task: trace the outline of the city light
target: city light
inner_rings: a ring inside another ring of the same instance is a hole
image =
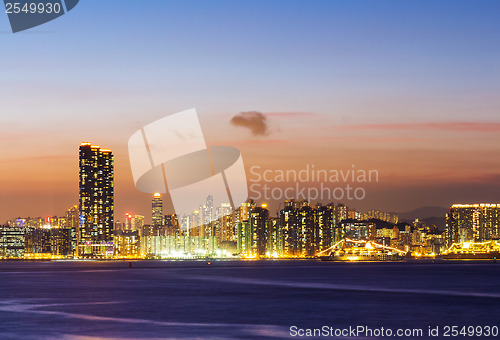
[[[152,224],[145,223],[145,216],[126,212],[123,221],[114,221],[114,188],[113,156],[109,150],[84,141],[79,149],[80,167],[79,175],[80,185],[79,204],[70,207],[64,217],[50,216],[43,218],[17,218],[0,227],[1,258],[58,259],[68,258],[143,259],[203,259],[208,258],[235,259],[319,258],[323,260],[370,261],[400,260],[407,258],[480,259],[493,258],[499,255],[500,215],[500,203],[453,204],[447,217],[445,232],[416,218],[412,223],[400,222],[397,214],[374,210],[363,213],[342,204],[312,204],[306,200],[300,201],[289,200],[282,202],[276,216],[270,215],[267,202],[257,203],[250,200],[234,211],[227,201],[215,205],[213,196],[208,196],[191,215],[164,215],[162,195],[158,191],[152,195],[150,215]]]

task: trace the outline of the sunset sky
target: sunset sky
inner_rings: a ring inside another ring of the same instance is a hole
[[[0,223],[15,217],[61,215],[78,201],[78,146],[85,140],[113,150],[116,163],[115,220],[122,220],[126,211],[150,217],[151,195],[136,191],[128,160],[127,139],[143,126],[172,113],[196,107],[208,145],[233,145],[241,150],[247,170],[254,165],[267,169],[303,169],[308,163],[324,169],[378,169],[380,181],[366,186],[366,200],[345,203],[361,210],[405,211],[431,205],[447,207],[454,203],[499,202],[500,182],[500,1],[225,1],[83,0],[70,14],[27,32],[12,34],[6,14],[0,14],[1,64],[0,90]],[[266,133],[255,134],[249,129],[229,123],[236,114],[256,110],[265,116]]]

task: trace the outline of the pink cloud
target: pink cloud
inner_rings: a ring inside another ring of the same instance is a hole
[[[314,139],[333,140],[343,140],[357,142],[379,142],[383,143],[404,142],[415,142],[424,141],[425,139],[420,138],[388,137],[369,137],[349,136],[342,136],[338,137],[320,137]]]
[[[5,163],[5,164],[17,162],[23,162],[44,161],[49,161],[65,159],[70,160],[75,158],[75,156],[73,155],[47,155],[45,156],[34,156],[18,158],[10,159],[0,159],[0,163]]]
[[[336,128],[340,128],[344,130],[418,130],[432,130],[451,131],[474,132],[500,132],[500,123],[494,122],[425,122],[421,123],[414,123],[392,124],[366,124],[346,125],[336,126]]]
[[[285,118],[292,117],[297,117],[314,116],[318,116],[321,114],[310,112],[271,112],[269,113],[265,113],[266,116],[275,117],[281,118],[281,117]]]
[[[280,139],[275,139],[251,140],[248,139],[244,140],[236,140],[216,141],[210,142],[210,145],[243,145],[241,146],[250,145],[260,145],[277,144],[286,143],[289,141]]]
[[[485,183],[489,183],[500,184],[500,174],[496,173],[489,173],[491,174],[486,174],[473,178],[473,181],[481,182]]]

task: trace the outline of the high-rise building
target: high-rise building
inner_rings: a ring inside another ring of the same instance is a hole
[[[51,228],[47,227],[42,228],[29,228],[26,234],[25,243],[25,252],[31,256],[42,255],[42,254],[47,256],[51,254]]]
[[[216,217],[217,219],[216,224],[217,236],[219,236],[219,240],[224,241],[236,241],[236,234],[234,229],[235,223],[233,223],[233,218],[234,216],[231,205],[228,203],[222,203],[221,206],[216,209]]]
[[[250,199],[246,202],[245,202],[238,208],[239,214],[239,218],[237,219],[241,222],[248,221],[249,219],[249,214],[250,210],[254,208],[256,205],[254,201]]]
[[[243,222],[238,222],[236,227],[237,239],[237,251],[244,255],[251,255],[253,251],[252,250],[252,229],[249,221],[245,221]]]
[[[275,218],[269,217],[267,221],[266,236],[267,241],[266,248],[266,256],[271,257],[277,257],[278,255],[283,253],[282,249],[283,249],[282,243],[283,239],[281,233],[280,222],[279,218],[273,217]]]
[[[130,213],[126,213],[125,218],[124,230],[135,231],[139,231],[139,235],[142,235],[144,227],[144,216],[140,215],[133,215]]]
[[[26,233],[29,228],[24,227],[10,226],[0,226],[0,258],[20,258],[24,256],[25,252],[25,241]]]
[[[69,230],[70,228],[71,247],[71,251],[73,255],[76,252],[77,236],[77,231],[79,228],[79,219],[80,221],[79,215],[78,206],[75,205],[66,211],[65,218],[66,216],[66,226]]]
[[[164,216],[165,232],[167,236],[171,236],[180,235],[181,233],[181,229],[180,229],[178,220],[176,214],[168,214]]]
[[[304,205],[298,210],[299,224],[298,228],[299,236],[299,249],[300,255],[305,257],[310,256],[314,256],[316,251],[318,247],[318,230],[317,226],[314,222],[314,210],[308,205]]]
[[[500,204],[455,204],[450,208],[450,212],[447,216],[447,223],[446,240],[447,246],[451,246],[451,244],[459,242],[481,242],[492,239],[498,239],[500,236]]]
[[[280,226],[282,230],[281,232],[282,242],[281,240],[283,256],[300,256],[300,245],[301,237],[299,229],[299,217],[298,210],[294,201],[286,201],[284,208],[280,212]]]
[[[81,143],[79,151],[79,208],[80,216],[79,229],[77,234],[78,248],[78,256],[105,256],[112,255],[113,247],[114,211],[114,159],[111,150],[105,149],[101,149],[99,146],[88,143]]]
[[[329,248],[340,239],[340,235],[338,235],[335,221],[335,217],[334,212],[332,206],[326,206],[318,204],[314,212],[314,216],[317,233],[317,247],[316,251],[321,251],[325,250]]]
[[[160,193],[155,193],[153,197],[152,204],[152,223],[153,227],[158,228],[162,226],[164,224],[163,219],[163,202]]]
[[[52,255],[65,256],[72,255],[73,253],[71,238],[71,228],[63,227],[50,228],[50,252]]]
[[[251,229],[252,237],[252,248],[254,252],[257,256],[265,256],[266,254],[267,241],[266,234],[267,221],[269,216],[269,210],[264,206],[262,207],[256,207],[251,210],[249,214],[249,219]]]

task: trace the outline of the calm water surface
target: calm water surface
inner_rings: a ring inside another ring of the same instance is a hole
[[[0,262],[0,339],[292,339],[289,328],[294,325],[302,329],[326,326],[341,328],[361,325],[373,328],[423,328],[451,325],[500,325],[500,265],[489,262],[401,263],[340,263],[309,261],[212,261],[209,266],[206,261],[136,261],[130,269],[127,262],[75,262],[71,261],[51,262],[9,262]]]

